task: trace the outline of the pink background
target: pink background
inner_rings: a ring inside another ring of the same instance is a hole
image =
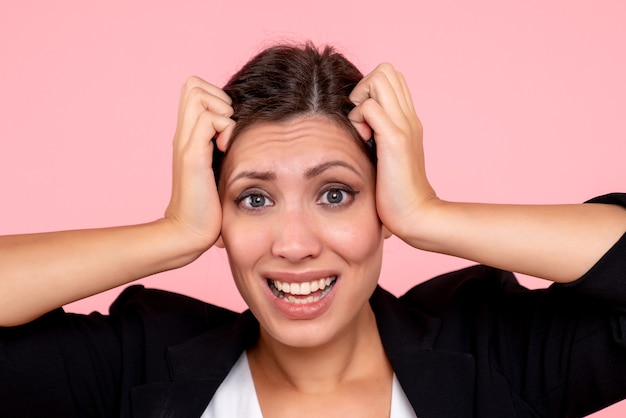
[[[366,73],[381,61],[390,61],[406,75],[424,127],[430,179],[442,197],[451,200],[542,203],[578,202],[614,190],[625,191],[626,115],[626,3],[620,0],[507,2],[499,0],[447,1],[400,0],[368,1],[319,0],[304,4],[291,0],[239,1],[69,1],[55,2],[26,0],[4,3],[0,17],[0,185],[1,189],[0,234],[108,226],[149,221],[161,216],[169,198],[170,154],[180,85],[193,73],[220,85],[257,50],[277,40],[306,40],[336,45]],[[191,266],[142,280],[146,285],[174,290],[236,309],[244,307],[230,279],[226,254],[213,248]],[[381,284],[396,294],[429,277],[471,263],[454,258],[418,252],[391,238],[387,244]],[[73,311],[104,310],[119,291],[115,290],[68,306]],[[595,415],[599,417],[624,416],[625,403]],[[543,285],[538,279],[521,278],[531,286]]]

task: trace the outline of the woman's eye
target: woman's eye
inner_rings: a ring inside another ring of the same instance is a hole
[[[265,197],[261,195],[251,195],[246,198],[247,202],[251,207],[255,207],[255,208],[264,206],[266,201]]]
[[[264,195],[259,193],[250,193],[239,196],[236,200],[236,203],[240,206],[249,209],[258,209],[263,207],[272,205],[271,200]]]
[[[347,203],[357,192],[342,189],[338,188],[332,188],[325,191],[321,196],[318,203],[327,205],[334,206]]]
[[[340,190],[334,189],[336,190],[331,190],[326,192],[325,195],[326,197],[326,201],[331,204],[337,204],[342,202],[344,198],[344,192]]]

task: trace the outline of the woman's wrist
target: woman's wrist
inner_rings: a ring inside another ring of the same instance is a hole
[[[201,234],[191,229],[174,217],[166,216],[154,222],[155,227],[159,229],[158,235],[160,240],[166,245],[165,254],[169,254],[164,259],[168,265],[168,269],[173,269],[181,267],[192,262],[213,246],[217,238],[207,234]]]
[[[394,235],[413,247],[428,251],[440,252],[440,248],[445,244],[441,241],[446,238],[442,230],[442,226],[446,224],[445,219],[445,214],[447,202],[443,201],[433,194],[432,196],[424,200],[411,211],[408,215],[396,220],[392,223],[385,225]]]

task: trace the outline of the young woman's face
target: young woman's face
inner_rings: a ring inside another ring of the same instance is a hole
[[[285,345],[296,347],[313,347],[328,343],[348,332],[370,310],[368,300],[376,286],[380,272],[384,235],[375,207],[375,172],[368,159],[350,134],[330,120],[320,116],[307,116],[280,123],[266,123],[255,125],[244,131],[232,144],[222,169],[220,187],[223,212],[221,240],[227,251],[232,271],[237,287],[266,334]]]

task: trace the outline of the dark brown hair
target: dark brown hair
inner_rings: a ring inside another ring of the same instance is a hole
[[[348,97],[356,85],[363,77],[362,73],[342,55],[329,46],[319,49],[309,42],[303,45],[279,45],[268,48],[254,57],[232,76],[223,89],[231,98],[234,111],[232,118],[237,123],[231,136],[231,142],[244,130],[255,124],[263,122],[282,122],[297,116],[312,114],[325,116],[353,135],[375,166],[375,153],[373,140],[364,142],[348,118],[348,113],[355,107]],[[213,166],[216,178],[218,180],[224,154],[215,147]]]

